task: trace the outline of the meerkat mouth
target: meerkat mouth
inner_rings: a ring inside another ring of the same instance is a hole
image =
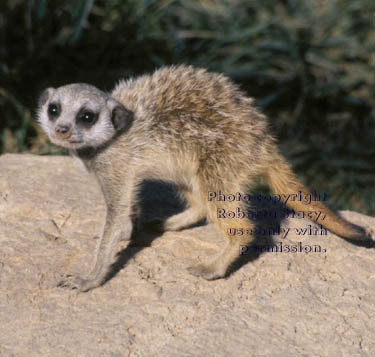
[[[83,141],[81,140],[75,139],[63,138],[55,137],[54,140],[57,145],[65,146],[74,145],[78,145],[83,144]]]

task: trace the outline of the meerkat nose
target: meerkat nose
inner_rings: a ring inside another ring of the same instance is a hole
[[[70,126],[68,125],[57,125],[55,129],[55,131],[58,136],[65,137],[69,134],[70,130]]]

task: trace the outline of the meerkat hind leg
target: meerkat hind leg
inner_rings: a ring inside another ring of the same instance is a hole
[[[208,280],[212,280],[224,277],[229,267],[239,256],[241,247],[248,245],[253,236],[244,234],[242,235],[230,234],[234,232],[238,229],[242,229],[243,233],[251,232],[253,225],[247,218],[241,219],[237,218],[230,219],[226,218],[218,218],[216,210],[217,206],[213,203],[212,208],[209,213],[210,220],[215,222],[217,226],[225,237],[227,241],[226,245],[221,252],[220,252],[208,262],[199,264],[188,268],[188,271],[193,275],[202,277]],[[233,211],[238,207],[238,203],[236,204],[232,202],[220,202],[220,208],[223,208],[227,211]]]
[[[203,219],[206,215],[205,208],[199,200],[198,201],[199,193],[195,190],[193,188],[193,192],[189,192],[185,191],[184,193],[188,203],[188,208],[184,211],[180,213],[174,215],[168,218],[164,223],[164,229],[170,231],[176,231],[182,229]]]

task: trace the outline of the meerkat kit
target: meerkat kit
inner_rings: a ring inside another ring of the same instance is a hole
[[[67,275],[61,283],[62,286],[88,291],[104,283],[116,252],[116,245],[120,239],[129,239],[133,230],[134,220],[138,212],[137,189],[144,179],[158,179],[173,182],[189,204],[184,212],[171,216],[162,223],[165,230],[178,230],[194,223],[205,217],[216,225],[227,243],[224,249],[209,261],[189,268],[191,274],[210,280],[224,277],[229,267],[239,254],[241,246],[246,246],[251,241],[252,235],[232,235],[233,229],[251,231],[253,224],[249,219],[220,219],[217,214],[218,207],[227,212],[235,211],[244,201],[208,199],[209,193],[216,192],[231,194],[248,191],[251,184],[257,177],[263,176],[274,192],[281,197],[301,194],[308,195],[308,190],[299,182],[286,161],[279,153],[265,117],[253,106],[253,100],[247,97],[225,76],[189,66],[163,67],[152,74],[120,82],[109,95],[91,85],[78,83],[55,88],[47,88],[39,99],[38,115],[40,124],[53,143],[69,149],[72,155],[80,159],[88,170],[94,174],[102,190],[107,208],[103,233],[98,246],[95,266],[87,278]],[[341,237],[353,239],[369,239],[370,235],[365,229],[351,224],[333,213],[321,201],[310,201],[308,210],[321,211],[325,218],[310,217]],[[287,204],[297,210],[306,212],[306,205],[299,199],[288,199]]]

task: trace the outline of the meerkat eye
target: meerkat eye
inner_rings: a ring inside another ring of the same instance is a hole
[[[83,110],[78,113],[77,118],[78,121],[85,124],[92,124],[96,121],[97,117],[97,114],[91,111],[87,110]]]
[[[60,114],[60,106],[58,104],[52,103],[48,105],[48,114],[50,119],[54,119],[58,117]]]

